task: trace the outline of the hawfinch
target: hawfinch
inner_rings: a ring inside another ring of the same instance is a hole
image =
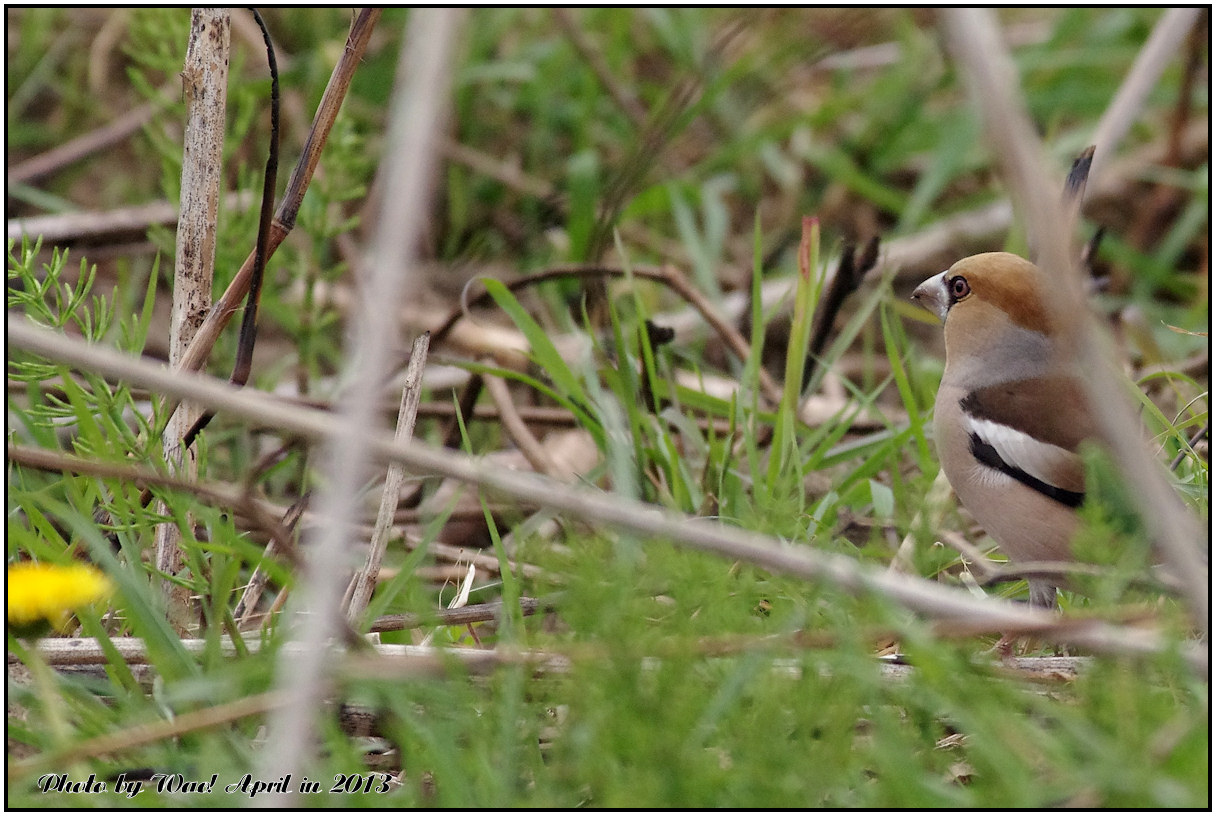
[[[927,279],[914,290],[912,298],[943,320],[947,363],[935,403],[934,432],[941,465],[957,497],[1012,561],[1072,561],[1070,542],[1078,524],[1076,510],[1085,498],[1084,472],[1077,452],[1079,444],[1097,433],[1068,354],[1058,346],[1047,307],[1054,285],[1034,264],[1009,253],[985,253],[962,259],[945,272]],[[1028,581],[1032,605],[1055,608],[1057,580],[1031,577]]]

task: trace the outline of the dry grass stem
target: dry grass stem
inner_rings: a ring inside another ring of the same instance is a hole
[[[266,779],[299,772],[314,759],[315,721],[331,679],[327,667],[330,644],[339,627],[346,557],[350,552],[350,529],[359,516],[359,487],[369,472],[372,461],[369,431],[379,426],[376,408],[381,384],[389,373],[397,330],[396,305],[405,293],[418,286],[411,273],[426,226],[431,187],[448,105],[447,88],[460,13],[451,10],[421,9],[410,14],[390,108],[389,127],[382,166],[383,197],[359,319],[353,324],[347,356],[352,385],[343,396],[339,419],[341,431],[325,441],[324,460],[330,464],[316,507],[326,522],[309,551],[308,565],[298,591],[293,593],[291,625],[306,648],[302,655],[283,656],[278,663],[276,684],[293,700],[293,708],[272,714],[265,758],[260,772]],[[295,797],[284,793],[278,804],[290,803]]]
[[[1025,109],[1011,58],[1001,40],[993,13],[971,9],[947,9],[942,12],[946,34],[984,120],[994,154],[1026,224],[1040,267],[1055,273],[1057,297],[1049,304],[1063,333],[1063,347],[1075,349],[1080,370],[1087,372],[1082,382],[1101,434],[1128,486],[1141,515],[1163,557],[1185,589],[1195,626],[1206,636],[1209,626],[1209,571],[1199,552],[1205,537],[1199,522],[1181,502],[1168,480],[1163,465],[1152,457],[1125,391],[1118,382],[1109,341],[1086,306],[1079,269],[1075,263],[1058,190],[1044,162],[1045,153]],[[1096,143],[1095,161],[1104,152],[1114,153],[1115,144]]]
[[[297,529],[310,497],[310,493],[305,493],[284,513],[279,516],[267,513],[267,518],[274,520],[281,533],[272,536],[263,554],[263,559],[269,559],[281,554],[296,568],[302,568],[302,563],[296,550],[296,539],[294,534]],[[260,562],[254,569],[241,598],[233,609],[233,617],[239,628],[243,629],[255,616],[256,608],[269,581],[269,572]]]
[[[301,156],[291,176],[274,219],[266,248],[266,258],[271,256],[293,228],[301,202],[319,162],[322,149],[342,104],[354,73],[365,51],[373,29],[381,13],[380,9],[363,9],[354,21],[342,56],[335,67],[318,108]],[[208,315],[181,363],[182,369],[194,371],[201,370],[219,334],[229,321],[249,290],[257,251],[252,251],[241,268]]]
[[[22,236],[41,236],[46,246],[68,243],[106,244],[144,238],[149,228],[155,226],[175,226],[179,218],[178,206],[166,201],[152,203],[98,212],[78,212],[51,214],[12,219],[6,222],[6,232],[8,240],[20,240]],[[249,190],[229,193],[224,200],[224,206],[229,210],[245,210],[254,199]]]
[[[487,392],[498,410],[503,429],[535,471],[553,478],[558,477],[558,468],[540,441],[533,435],[516,409],[507,384],[502,378],[487,374],[483,378]]]
[[[405,469],[396,463],[391,463],[388,467],[374,528],[369,544],[366,564],[355,575],[348,591],[349,597],[346,607],[348,619],[355,624],[366,608],[375,586],[381,563],[388,542],[405,478]],[[415,425],[422,386],[422,375],[429,348],[429,335],[424,333],[414,341],[402,394],[395,436],[398,441],[412,439]]]
[[[216,727],[242,718],[259,715],[287,704],[288,700],[281,692],[271,691],[207,708],[180,714],[169,720],[160,720],[74,743],[60,750],[45,752],[29,758],[8,763],[7,778],[12,781],[44,772],[67,767],[74,762],[129,750],[189,733]]]
[[[382,616],[373,621],[369,631],[373,632],[396,631],[437,625],[444,626],[466,625],[471,623],[497,620],[502,614],[504,604],[500,601],[469,605],[454,609],[440,609],[429,615],[403,614]],[[520,611],[523,616],[534,615],[552,607],[551,603],[541,599],[526,597],[520,597]]]
[[[154,117],[160,106],[155,103],[146,103],[125,113],[102,126],[9,168],[6,177],[6,185],[25,184],[48,175],[123,141],[137,132]],[[166,88],[160,95],[168,94],[170,89]]]
[[[1096,181],[1101,178],[1115,149],[1139,116],[1149,95],[1167,66],[1177,58],[1188,36],[1202,13],[1202,7],[1166,9],[1135,61],[1118,92],[1104,113],[1096,128],[1091,142],[1098,147],[1090,173]]]
[[[194,8],[181,82],[187,110],[182,163],[180,213],[176,237],[173,295],[169,340],[169,364],[179,366],[211,303],[225,131],[230,37],[230,21],[228,9]],[[166,463],[192,481],[198,473],[197,451],[182,446],[182,437],[203,412],[190,404],[180,404],[171,416],[161,440]],[[177,576],[183,568],[182,533],[174,520],[157,525],[155,536],[155,569],[168,576]],[[190,589],[166,578],[160,582],[169,610],[186,611],[190,608]]]
[[[397,443],[383,433],[365,440],[378,460],[400,462],[417,472],[456,478],[520,501],[566,512],[573,518],[754,564],[773,571],[832,583],[849,592],[876,594],[928,618],[972,621],[975,625],[1003,631],[1039,633],[1043,638],[1099,652],[1132,655],[1157,653],[1169,647],[1156,633],[1088,621],[1066,624],[1049,612],[993,599],[977,599],[966,592],[914,577],[889,574],[846,557],[788,545],[775,538],[688,517],[636,501],[560,483],[534,474],[504,471],[450,450],[437,449],[415,442]],[[285,404],[263,394],[239,392],[222,382],[202,375],[174,372],[160,366],[13,320],[6,330],[13,347],[230,412],[234,415],[262,422],[272,418],[281,430],[312,439],[343,439],[349,431],[342,428],[342,420],[329,414]],[[1207,648],[1198,644],[1188,651],[1193,666],[1207,666]]]

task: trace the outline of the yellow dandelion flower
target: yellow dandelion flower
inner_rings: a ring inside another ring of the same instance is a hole
[[[45,621],[58,628],[66,624],[69,612],[108,598],[112,590],[111,582],[96,569],[84,564],[60,565],[30,562],[8,565],[6,585],[8,624],[21,629]]]

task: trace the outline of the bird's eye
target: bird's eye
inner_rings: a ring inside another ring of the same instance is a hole
[[[956,301],[964,298],[971,292],[970,287],[966,279],[962,276],[955,276],[949,282],[949,289],[951,297]]]

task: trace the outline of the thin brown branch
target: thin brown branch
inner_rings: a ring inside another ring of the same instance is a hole
[[[300,205],[320,158],[320,154],[349,86],[355,69],[360,62],[373,28],[381,13],[380,9],[363,9],[354,21],[343,54],[336,66],[324,93],[302,153],[285,191],[283,200],[268,229],[259,228],[257,244],[225,291],[208,312],[176,366],[182,370],[197,371],[204,368],[208,356],[220,333],[238,309],[238,305],[248,294],[266,263],[293,228]],[[165,406],[167,411],[176,411],[176,403]],[[268,206],[264,190],[263,211]]]
[[[543,426],[557,428],[569,428],[578,425],[577,420],[569,410],[558,406],[517,405],[513,408],[522,421],[531,426]],[[421,402],[418,408],[418,417],[424,419],[452,419],[457,409],[451,402]],[[475,405],[468,412],[462,411],[461,415],[466,423],[472,421],[497,423],[502,421],[498,407],[491,405]],[[713,428],[715,433],[724,434],[730,430],[730,420],[723,418],[701,418],[695,419],[697,426],[704,431]],[[285,400],[298,405],[328,410],[333,407],[329,400],[286,396]],[[23,393],[26,387],[25,383],[10,383],[10,391]],[[384,403],[380,410],[390,414],[397,406]],[[53,386],[49,392],[59,394]],[[864,418],[857,421],[865,422]]]
[[[558,468],[541,443],[531,432],[516,410],[508,385],[502,378],[488,374],[483,377],[487,392],[498,409],[503,429],[536,472],[556,478],[558,474]]]
[[[439,626],[460,626],[472,623],[498,620],[503,612],[502,600],[488,603],[469,605],[454,609],[442,609],[426,615],[412,614],[384,615],[372,622],[369,632],[398,631],[417,628]],[[551,601],[528,597],[520,597],[520,613],[526,617],[554,608]]]
[[[7,172],[6,185],[25,184],[58,171],[95,153],[100,152],[121,142],[136,133],[151,120],[161,106],[152,101],[126,112],[102,126],[9,168]],[[162,89],[161,97],[168,93],[170,89]]]
[[[9,444],[5,450],[9,462],[45,471],[67,473],[121,481],[143,488],[157,486],[192,494],[215,507],[228,508],[244,514],[275,542],[278,551],[290,564],[297,565],[298,559],[290,532],[286,527],[275,519],[273,506],[259,500],[248,491],[217,483],[192,481],[138,466],[82,459],[55,451]]]
[[[577,423],[571,411],[561,407],[543,406],[515,405],[514,411],[524,422],[535,425],[544,425],[556,427],[574,427]],[[450,418],[455,410],[451,403],[428,402],[419,404],[419,418]],[[466,420],[485,421],[495,422],[500,421],[500,414],[496,406],[478,405],[469,413],[465,415]]]
[[[281,203],[275,215],[265,249],[266,258],[270,258],[293,228],[302,200],[319,162],[322,150],[348,90],[355,70],[361,62],[373,29],[381,14],[381,8],[361,9],[352,26],[343,53],[333,71],[320,103],[300,158],[290,178]],[[180,368],[192,371],[201,370],[219,335],[249,291],[257,254],[256,248],[246,260],[226,290],[215,303],[183,359]]]
[[[231,377],[232,383],[243,386],[247,383],[251,373],[254,349],[256,342],[261,291],[268,257],[267,246],[271,229],[280,149],[280,87],[276,55],[268,28],[257,9],[250,7],[250,11],[262,35],[270,74],[270,130],[252,272],[238,339],[237,351]],[[198,416],[181,438],[183,448],[190,449],[198,435],[210,422],[214,415],[208,412]],[[178,429],[173,427],[170,441],[176,444]]]
[[[46,751],[26,759],[9,762],[6,778],[11,782],[43,772],[67,767],[76,762],[131,750],[149,744],[226,724],[242,718],[260,715],[277,708],[286,706],[292,701],[280,691],[271,691],[203,709],[178,714],[172,719],[137,725],[111,733],[73,743],[56,750]]]
[[[726,319],[713,304],[684,274],[674,267],[665,267],[663,271],[667,285],[680,295],[701,314],[704,319],[718,334],[740,362],[745,362],[751,354],[750,345],[733,323]],[[757,370],[757,377],[761,392],[771,405],[780,404],[782,388],[762,365]]]
[[[508,290],[513,293],[547,281],[563,279],[589,277],[624,277],[625,269],[618,267],[611,267],[595,264],[567,267],[556,267],[520,277],[504,283]],[[488,305],[493,302],[488,290],[483,290],[470,298],[467,286],[462,296],[460,305],[450,313],[439,326],[432,330],[432,339],[435,344],[440,344],[445,340],[454,325],[467,315],[470,309]],[[632,267],[631,272],[634,277],[660,282],[664,282],[665,274],[662,269],[654,267]]]

